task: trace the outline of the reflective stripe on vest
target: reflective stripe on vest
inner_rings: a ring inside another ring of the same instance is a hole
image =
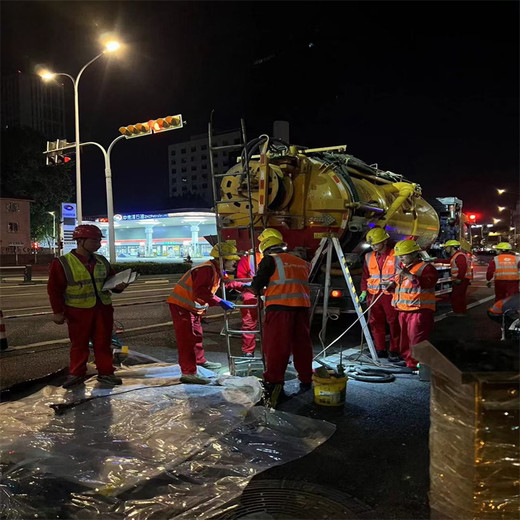
[[[456,261],[457,257],[462,255],[466,262],[467,270],[466,268],[465,278],[470,280],[473,278],[472,265],[471,261],[468,255],[461,251],[457,251],[451,258],[450,260],[451,276],[452,280],[458,279],[459,271]]]
[[[193,291],[193,283],[192,272],[203,267],[211,267],[213,271],[213,282],[210,290],[212,294],[215,294],[220,285],[220,277],[216,268],[212,261],[209,261],[194,267],[185,273],[173,288],[167,300],[167,303],[171,303],[187,309],[198,314],[203,314],[209,306],[206,302],[199,302],[195,301]]]
[[[434,311],[436,307],[435,292],[435,288],[425,289],[420,287],[420,285],[414,286],[411,280],[399,274],[396,277],[396,284],[395,292],[393,296],[392,305],[399,310],[410,311],[424,309],[430,309]],[[419,262],[411,267],[409,270],[413,275],[420,276],[427,264],[424,262]]]
[[[394,252],[392,249],[389,254],[385,257],[381,270],[378,264],[375,251],[373,251],[367,254],[366,260],[370,277],[367,280],[367,291],[372,294],[376,294],[383,289],[384,294],[390,294],[382,288],[381,283],[384,282],[390,282],[395,275],[395,257]]]
[[[494,274],[495,280],[514,281],[520,279],[518,264],[519,260],[517,255],[511,254],[500,254],[494,258],[494,260],[496,269]]]
[[[271,255],[275,263],[275,272],[271,277],[265,291],[265,303],[266,307],[270,305],[281,305],[293,307],[310,307],[310,287],[308,282],[308,278],[310,273],[310,264],[303,259],[287,253],[280,253]]]
[[[67,285],[64,297],[66,306],[77,308],[91,308],[95,306],[97,300],[95,291],[104,305],[111,305],[111,296],[109,291],[102,291],[102,287],[109,275],[110,271],[110,265],[106,258],[100,255],[94,254],[96,262],[92,276],[80,259],[70,252],[58,259],[64,270],[67,281]],[[94,289],[93,278],[96,285]]]

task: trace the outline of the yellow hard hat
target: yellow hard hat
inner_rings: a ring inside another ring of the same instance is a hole
[[[375,227],[368,231],[366,238],[367,242],[372,245],[380,243],[390,238],[389,234],[383,229],[379,227]]]
[[[217,258],[221,257],[225,259],[234,260],[239,260],[240,258],[237,253],[237,247],[231,243],[227,242],[222,242],[220,245],[216,244],[210,252],[210,256]]]
[[[511,250],[512,248],[511,244],[506,242],[501,242],[494,246],[495,249],[507,250]]]
[[[264,251],[272,247],[283,244],[284,243],[282,239],[277,237],[278,236],[271,236],[262,241],[259,245],[259,249],[261,253],[264,253]]]
[[[417,251],[421,251],[421,249],[414,240],[408,239],[397,242],[394,248],[394,252],[396,256],[406,255]]]
[[[459,241],[455,240],[448,240],[447,242],[441,245],[441,247],[447,247],[451,246],[458,247],[461,245]]]
[[[283,236],[282,236],[281,232],[273,228],[266,228],[258,237],[259,242],[261,242],[265,240],[270,237],[276,237],[281,240],[283,240]]]

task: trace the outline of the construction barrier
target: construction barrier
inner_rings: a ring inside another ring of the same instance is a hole
[[[0,350],[6,350],[8,349],[8,345],[5,327],[3,316],[3,313],[0,309]]]

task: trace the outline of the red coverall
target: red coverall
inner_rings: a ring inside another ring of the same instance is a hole
[[[258,309],[256,308],[242,308],[240,309],[242,317],[242,330],[257,330],[258,322]],[[242,279],[249,278],[253,278],[255,274],[251,255],[245,255],[238,261],[236,278]],[[242,351],[245,353],[254,353],[256,344],[255,339],[255,334],[251,333],[252,334],[242,334]],[[244,305],[257,305],[258,300],[255,294],[250,289],[246,289],[242,294],[242,300]]]
[[[455,253],[452,257],[456,255],[455,262],[458,272],[456,278],[453,278],[453,268],[452,271],[452,279],[451,302],[453,312],[457,314],[466,314],[467,310],[467,300],[466,296],[467,290],[470,284],[470,280],[466,276],[468,268],[468,262],[464,253],[460,252],[460,254]]]
[[[263,375],[265,383],[278,384],[284,385],[285,373],[291,353],[293,356],[294,366],[298,374],[299,381],[305,384],[312,383],[312,364],[313,350],[310,332],[310,322],[309,307],[294,307],[282,305],[268,305],[266,308],[263,333],[263,348],[266,364],[266,370]],[[271,277],[275,272],[275,262],[271,256],[267,255],[262,260],[251,286],[257,295],[267,286]]]
[[[399,353],[400,328],[397,310],[392,305],[392,294],[383,293],[369,311],[369,325],[375,347],[377,351],[386,351],[386,323],[388,323],[390,335],[389,351],[394,355]],[[370,276],[369,267],[366,260],[363,264],[361,284],[360,287],[361,291],[367,291],[367,280]],[[382,252],[374,252],[379,269],[381,270],[385,260],[392,248],[387,246]],[[367,293],[367,303],[369,307],[374,299],[378,297],[381,291],[376,294]]]
[[[203,315],[192,312],[185,308],[169,302],[170,310],[176,337],[178,352],[178,361],[183,375],[195,375],[197,371],[197,366],[207,362],[203,346],[203,332],[201,320]],[[193,282],[193,294],[195,299],[204,301],[211,307],[219,305],[221,299],[210,291],[213,285],[213,269],[208,265],[191,270],[191,274]],[[238,282],[226,282],[226,288],[239,290],[243,284]],[[218,275],[222,278],[218,261],[211,260],[215,265]]]
[[[424,340],[428,340],[433,329],[434,323],[434,311],[430,309],[421,309],[413,311],[406,311],[398,310],[399,323],[401,328],[400,342],[401,356],[406,363],[407,367],[416,369],[418,363],[412,356],[410,347],[419,343]],[[426,289],[434,288],[438,279],[438,275],[437,271],[433,265],[427,264],[420,276],[414,276],[413,285]]]
[[[69,336],[71,342],[70,357],[70,374],[82,377],[86,375],[88,361],[90,353],[89,340],[92,340],[96,367],[99,375],[110,375],[114,373],[112,344],[113,318],[113,305],[104,305],[98,298],[94,307],[85,309],[65,306],[64,301],[64,295],[67,285],[67,281],[63,267],[58,259],[54,259],[50,266],[47,290],[52,310],[54,314],[64,313],[68,328]],[[79,254],[75,250],[71,251],[83,264],[92,275],[96,261],[93,256],[89,259]],[[109,275],[114,275],[115,271],[112,267]]]
[[[499,279],[495,276],[496,266],[495,260],[503,255],[498,254],[489,264],[486,274],[486,281],[491,281],[495,275],[494,286],[495,284],[495,301],[498,301],[513,295],[520,292],[519,289],[519,282],[518,278],[515,280],[507,280]],[[517,270],[520,270],[520,260],[517,265]]]

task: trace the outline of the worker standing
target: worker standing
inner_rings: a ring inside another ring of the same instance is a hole
[[[412,357],[411,346],[429,339],[434,323],[434,314],[436,307],[435,288],[438,278],[438,273],[434,266],[423,261],[420,256],[421,249],[414,240],[407,239],[397,242],[394,248],[394,252],[399,261],[395,280],[387,287],[394,292],[392,303],[398,312],[401,331],[400,338],[400,353],[403,360],[396,363],[396,365],[409,367],[413,370],[417,370],[417,361]]]
[[[251,305],[252,307],[245,307],[240,308],[242,319],[242,331],[253,331],[257,330],[258,324],[258,307],[257,309],[258,300],[255,294],[250,288],[246,288],[242,294],[242,301],[244,305]],[[262,258],[262,254],[255,250],[251,250],[248,254],[242,257],[239,261],[237,267],[237,279],[251,279],[255,276],[257,268]],[[242,357],[254,357],[254,352],[256,344],[255,333],[242,333]],[[266,228],[258,237],[259,242],[261,242],[269,237],[275,236],[282,240],[282,234],[277,230],[273,228]]]
[[[470,256],[460,250],[460,242],[456,240],[449,240],[444,244],[442,244],[450,258],[450,273],[452,282],[451,295],[451,301],[453,316],[461,317],[466,316],[467,308],[467,290],[473,277],[472,266]]]
[[[90,352],[89,341],[92,341],[99,381],[112,386],[122,384],[122,379],[114,375],[113,354],[111,346],[113,325],[113,308],[109,291],[102,289],[105,281],[116,273],[106,258],[95,253],[101,246],[102,232],[96,225],[79,225],[73,230],[72,238],[77,241],[77,247],[70,252],[53,260],[50,266],[47,290],[53,314],[53,320],[57,325],[67,322],[69,337],[71,342],[69,374],[62,387],[69,388],[85,381]],[[111,290],[116,293],[121,293],[128,285],[121,283]]]
[[[313,352],[310,334],[310,288],[308,280],[310,272],[310,264],[301,258],[286,252],[287,246],[280,238],[273,236],[261,242],[259,248],[264,255],[251,286],[256,295],[260,295],[263,290],[266,310],[263,331],[263,351],[265,360],[264,385],[267,396],[273,408],[285,397],[284,386],[285,373],[291,354],[300,384],[300,391],[306,391],[312,387],[312,362]]]
[[[176,337],[178,352],[178,359],[181,370],[181,382],[189,384],[209,384],[209,379],[197,375],[197,365],[212,370],[220,369],[222,364],[206,360],[203,345],[203,333],[201,319],[209,307],[220,305],[226,311],[234,309],[234,304],[215,295],[228,271],[233,271],[239,258],[236,247],[232,243],[224,242],[214,246],[210,252],[211,260],[196,266],[187,271],[173,288],[167,300],[169,305]],[[226,288],[242,290],[245,284],[234,281],[225,282]],[[220,268],[219,258],[223,258],[223,273]]]
[[[384,229],[377,227],[372,229],[367,233],[366,238],[372,249],[365,257],[362,273],[359,301],[363,304],[366,300],[370,309],[369,314],[369,326],[379,359],[388,357],[391,361],[400,361],[399,348],[400,328],[397,310],[392,306],[392,294],[387,291],[384,285],[392,280],[396,273],[396,260],[393,249],[389,241],[390,237]],[[388,323],[390,338],[389,351],[386,350],[386,327]]]
[[[495,301],[498,301],[514,294],[519,293],[520,267],[520,256],[511,251],[513,246],[506,242],[502,242],[493,247],[500,252],[489,264],[486,274],[487,286],[491,287],[491,281],[494,277],[495,291]]]

